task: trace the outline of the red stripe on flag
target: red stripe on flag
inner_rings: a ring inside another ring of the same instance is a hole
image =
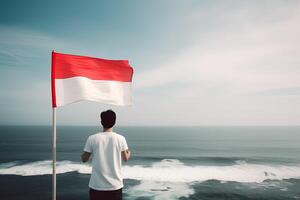
[[[53,67],[52,75],[52,79],[64,79],[79,76],[84,77],[95,80],[106,80],[126,82],[132,82],[133,68],[129,64],[128,60],[110,60],[90,57],[74,55],[53,52],[52,55],[52,62],[52,69]]]

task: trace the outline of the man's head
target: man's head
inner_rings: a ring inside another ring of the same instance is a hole
[[[101,112],[101,116],[100,114],[101,119],[101,123],[103,127],[104,128],[106,129],[111,128],[115,125],[116,117],[116,116],[115,112],[111,110],[109,110]]]

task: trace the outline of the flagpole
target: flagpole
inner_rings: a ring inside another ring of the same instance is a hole
[[[52,109],[52,200],[56,200],[56,109],[54,106]]]

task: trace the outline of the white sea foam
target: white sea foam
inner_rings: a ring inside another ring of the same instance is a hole
[[[180,183],[187,183],[210,180],[213,179],[223,181],[250,182],[262,182],[268,179],[275,180],[279,180],[293,178],[300,178],[300,165],[291,166],[277,165],[269,165],[249,164],[245,162],[240,162],[230,166],[188,166],[178,160],[166,159],[149,166],[150,167],[139,165],[132,166],[126,165],[123,168],[123,172],[124,178],[145,181],[167,182]],[[51,166],[51,161],[39,161],[25,164],[19,164],[14,162],[9,164],[5,163],[0,164],[0,174],[6,174],[28,176],[50,174],[52,173]],[[57,161],[57,174],[72,172],[76,172],[84,174],[91,174],[91,166],[87,164],[83,164],[69,161]]]
[[[7,163],[4,163],[0,164],[0,174],[5,174],[27,176],[41,175],[52,174],[52,161],[48,160],[44,161],[39,161],[30,163],[22,164],[19,165],[14,162],[11,162],[12,164],[14,163],[14,165],[8,167],[4,165]],[[91,173],[91,167],[87,165],[82,164],[69,161],[58,161],[56,167],[57,165],[56,170],[57,174],[59,174],[76,171],[80,173]]]
[[[1,163],[0,164],[0,169],[5,168],[11,167],[17,165],[18,163],[16,160],[15,162]]]
[[[157,163],[154,163],[152,167],[136,166],[124,166],[124,176],[128,178],[140,180],[144,180],[176,182],[186,182],[184,183],[199,181],[204,181],[213,179],[223,181],[250,182],[262,182],[268,179],[275,180],[279,180],[293,178],[300,178],[300,165],[294,166],[274,166],[268,165],[248,164],[245,162],[240,162],[234,165],[228,166],[187,166],[177,160],[169,160],[167,159]]]
[[[132,197],[133,197],[137,198],[142,196],[145,197],[150,197],[155,200],[176,200],[180,197],[187,197],[195,193],[194,189],[192,189],[188,183],[174,183],[166,182],[146,181],[140,181],[142,182],[138,185],[128,188],[125,192]]]

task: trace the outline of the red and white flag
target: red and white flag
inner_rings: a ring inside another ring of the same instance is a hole
[[[132,104],[131,88],[133,72],[133,68],[129,64],[128,60],[111,60],[74,55],[65,54],[54,52],[52,52],[52,65],[51,76],[52,98],[52,107],[58,107],[84,100],[94,101],[104,103],[123,106]]]

